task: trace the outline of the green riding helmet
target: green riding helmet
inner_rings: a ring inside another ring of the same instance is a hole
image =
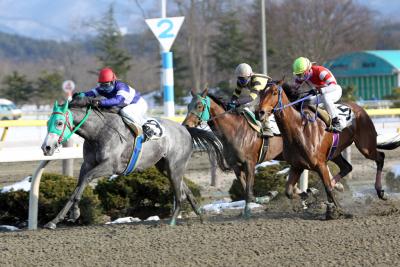
[[[293,64],[293,73],[296,75],[302,74],[309,70],[311,67],[313,62],[311,62],[308,58],[302,57],[300,57],[296,59]]]

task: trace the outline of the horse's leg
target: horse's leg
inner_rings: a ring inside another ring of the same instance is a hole
[[[47,223],[44,227],[51,229],[55,229],[57,224],[58,223],[63,220],[73,204],[76,202],[77,205],[79,202],[84,190],[89,182],[94,178],[103,176],[107,174],[112,168],[108,162],[106,161],[99,164],[88,172],[86,175],[80,178],[78,184],[75,189],[73,193],[66,204],[63,208],[57,215],[54,219]]]
[[[293,193],[295,184],[297,183],[304,169],[300,168],[296,168],[292,166],[291,165],[289,173],[289,177],[286,183],[285,193],[288,198],[291,199],[293,198]]]
[[[202,213],[199,207],[195,197],[190,189],[184,181],[182,181],[183,185],[182,186],[184,187],[187,198],[191,206],[194,211],[200,218],[201,223],[203,223],[203,220]]]
[[[352,166],[340,153],[338,156],[331,160],[336,164],[337,164],[340,169],[339,173],[334,176],[331,182],[333,187],[335,188],[335,186],[340,180],[340,179],[344,177],[352,171]]]
[[[360,135],[360,138],[358,135],[356,140],[355,141],[356,146],[361,153],[367,158],[375,161],[377,166],[377,170],[375,182],[375,188],[377,192],[378,197],[383,200],[387,199],[382,188],[382,172],[384,164],[385,156],[386,155],[382,152],[377,150],[376,147],[376,143],[371,145],[371,138],[375,138],[376,139],[377,138],[373,135],[364,136]]]
[[[171,227],[172,226],[176,225],[176,221],[181,209],[182,203],[186,195],[185,190],[183,186],[183,177],[184,169],[186,165],[185,163],[177,164],[170,163],[168,159],[164,158],[157,162],[156,166],[160,172],[166,174],[172,186],[174,192],[175,200],[175,205],[172,217],[170,223]]]
[[[245,202],[244,214],[243,214],[245,218],[250,218],[251,214],[251,211],[249,205],[250,202],[255,201],[253,189],[254,185],[255,169],[255,164],[251,162],[247,162],[245,170],[246,179]]]
[[[332,186],[329,171],[327,165],[325,162],[319,164],[317,169],[316,170],[323,182],[325,189],[327,197],[328,202],[327,207],[326,218],[328,219],[332,219],[336,218],[336,215],[334,215],[334,210],[335,212],[336,208],[340,208],[340,206],[338,202],[335,197]]]

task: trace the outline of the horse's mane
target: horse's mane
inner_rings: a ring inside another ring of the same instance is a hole
[[[208,94],[209,97],[218,105],[224,108],[225,111],[227,107],[226,104],[226,103],[221,96],[216,96],[212,94]]]

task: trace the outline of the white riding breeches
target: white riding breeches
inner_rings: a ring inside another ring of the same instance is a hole
[[[329,86],[321,88],[322,95],[318,95],[320,104],[322,104],[325,108],[332,118],[334,118],[338,116],[337,111],[334,105],[341,97],[342,95],[342,89],[340,85],[334,84],[329,85]],[[317,96],[314,96],[310,98],[308,102],[312,104],[317,104]]]
[[[142,98],[140,98],[138,102],[134,104],[131,104],[125,107],[120,111],[122,115],[128,118],[134,122],[135,123],[140,125],[141,127],[147,120],[146,114],[148,107],[147,102]]]

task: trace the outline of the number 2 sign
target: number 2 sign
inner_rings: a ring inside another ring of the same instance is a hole
[[[169,18],[163,18],[147,19],[146,22],[156,37],[159,41],[164,51],[169,51],[173,43],[182,24],[185,17],[171,17]]]

